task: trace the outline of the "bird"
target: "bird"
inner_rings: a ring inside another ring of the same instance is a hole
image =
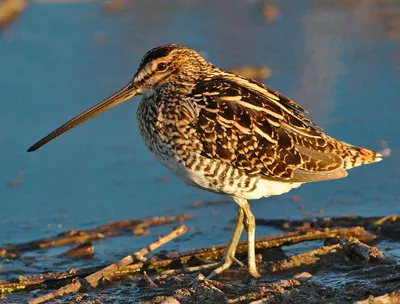
[[[238,220],[224,257],[209,275],[209,279],[231,267],[233,262],[243,265],[235,256],[237,246],[244,228],[247,234],[247,253],[248,273],[255,278],[260,277],[255,258],[255,218],[247,201],[283,194],[306,183],[345,178],[349,169],[382,160],[381,154],[368,149],[349,144],[329,136],[317,125],[307,117],[309,113],[302,107],[287,97],[259,82],[226,71],[209,62],[193,49],[175,44],[166,44],[152,49],[144,55],[131,81],[114,94],[70,120],[29,148],[28,152],[34,151],[58,136],[93,117],[137,95],[143,95],[136,112],[137,122],[144,143],[160,162],[187,184],[212,192],[229,196],[237,203]]]

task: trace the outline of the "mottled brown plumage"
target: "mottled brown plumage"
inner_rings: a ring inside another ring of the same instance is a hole
[[[217,274],[230,266],[235,259],[235,251],[242,229],[246,228],[249,246],[248,259],[250,275],[258,276],[254,251],[255,221],[247,200],[282,194],[305,183],[347,177],[347,170],[360,165],[378,161],[382,158],[378,153],[339,141],[327,135],[306,116],[307,111],[291,100],[260,83],[225,71],[208,62],[192,49],[176,45],[164,45],[150,51],[144,56],[132,81],[117,93],[73,119],[31,147],[29,151],[35,150],[52,139],[90,118],[138,94],[144,95],[137,112],[139,127],[146,146],[153,152],[157,159],[187,183],[210,191],[230,195],[238,204],[238,223],[223,263],[210,276]]]
[[[359,165],[376,161],[379,156],[374,152],[347,144],[334,139],[325,134],[311,121],[305,117],[306,111],[289,99],[259,83],[245,79],[239,76],[223,73],[219,75],[205,78],[200,81],[189,96],[201,109],[195,126],[202,145],[201,155],[227,162],[250,175],[260,175],[266,178],[282,181],[307,182],[324,180],[344,177],[348,174],[344,171]]]

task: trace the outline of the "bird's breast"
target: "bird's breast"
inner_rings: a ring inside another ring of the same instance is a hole
[[[182,136],[182,121],[179,121],[179,111],[175,108],[178,107],[171,102],[166,103],[161,99],[157,99],[152,96],[148,96],[143,98],[138,107],[137,114],[137,118],[139,129],[145,144],[160,162],[175,173],[181,176],[183,158],[185,157],[190,141],[187,136],[190,132]]]

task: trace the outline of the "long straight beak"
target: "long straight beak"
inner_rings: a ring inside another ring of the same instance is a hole
[[[133,82],[130,82],[116,93],[80,114],[69,121],[36,143],[27,150],[29,152],[35,151],[47,143],[69,130],[82,123],[115,106],[133,97],[139,93],[133,84]]]

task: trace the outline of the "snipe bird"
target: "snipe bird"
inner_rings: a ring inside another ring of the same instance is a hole
[[[346,177],[348,169],[381,160],[380,154],[364,148],[354,146],[330,137],[304,115],[309,113],[290,99],[258,82],[225,71],[208,62],[194,50],[186,47],[171,44],[154,48],[145,54],[133,79],[118,92],[72,119],[29,148],[28,152],[36,150],[51,140],[89,119],[137,95],[143,96],[137,110],[137,120],[141,134],[146,145],[159,161],[189,185],[217,193],[228,195],[238,204],[238,221],[224,259],[210,275],[211,277],[230,267],[233,262],[242,263],[235,258],[236,249],[244,226],[247,232],[248,252],[248,272],[255,277],[259,276],[255,259],[255,221],[248,200],[282,194],[305,183],[342,178]]]

